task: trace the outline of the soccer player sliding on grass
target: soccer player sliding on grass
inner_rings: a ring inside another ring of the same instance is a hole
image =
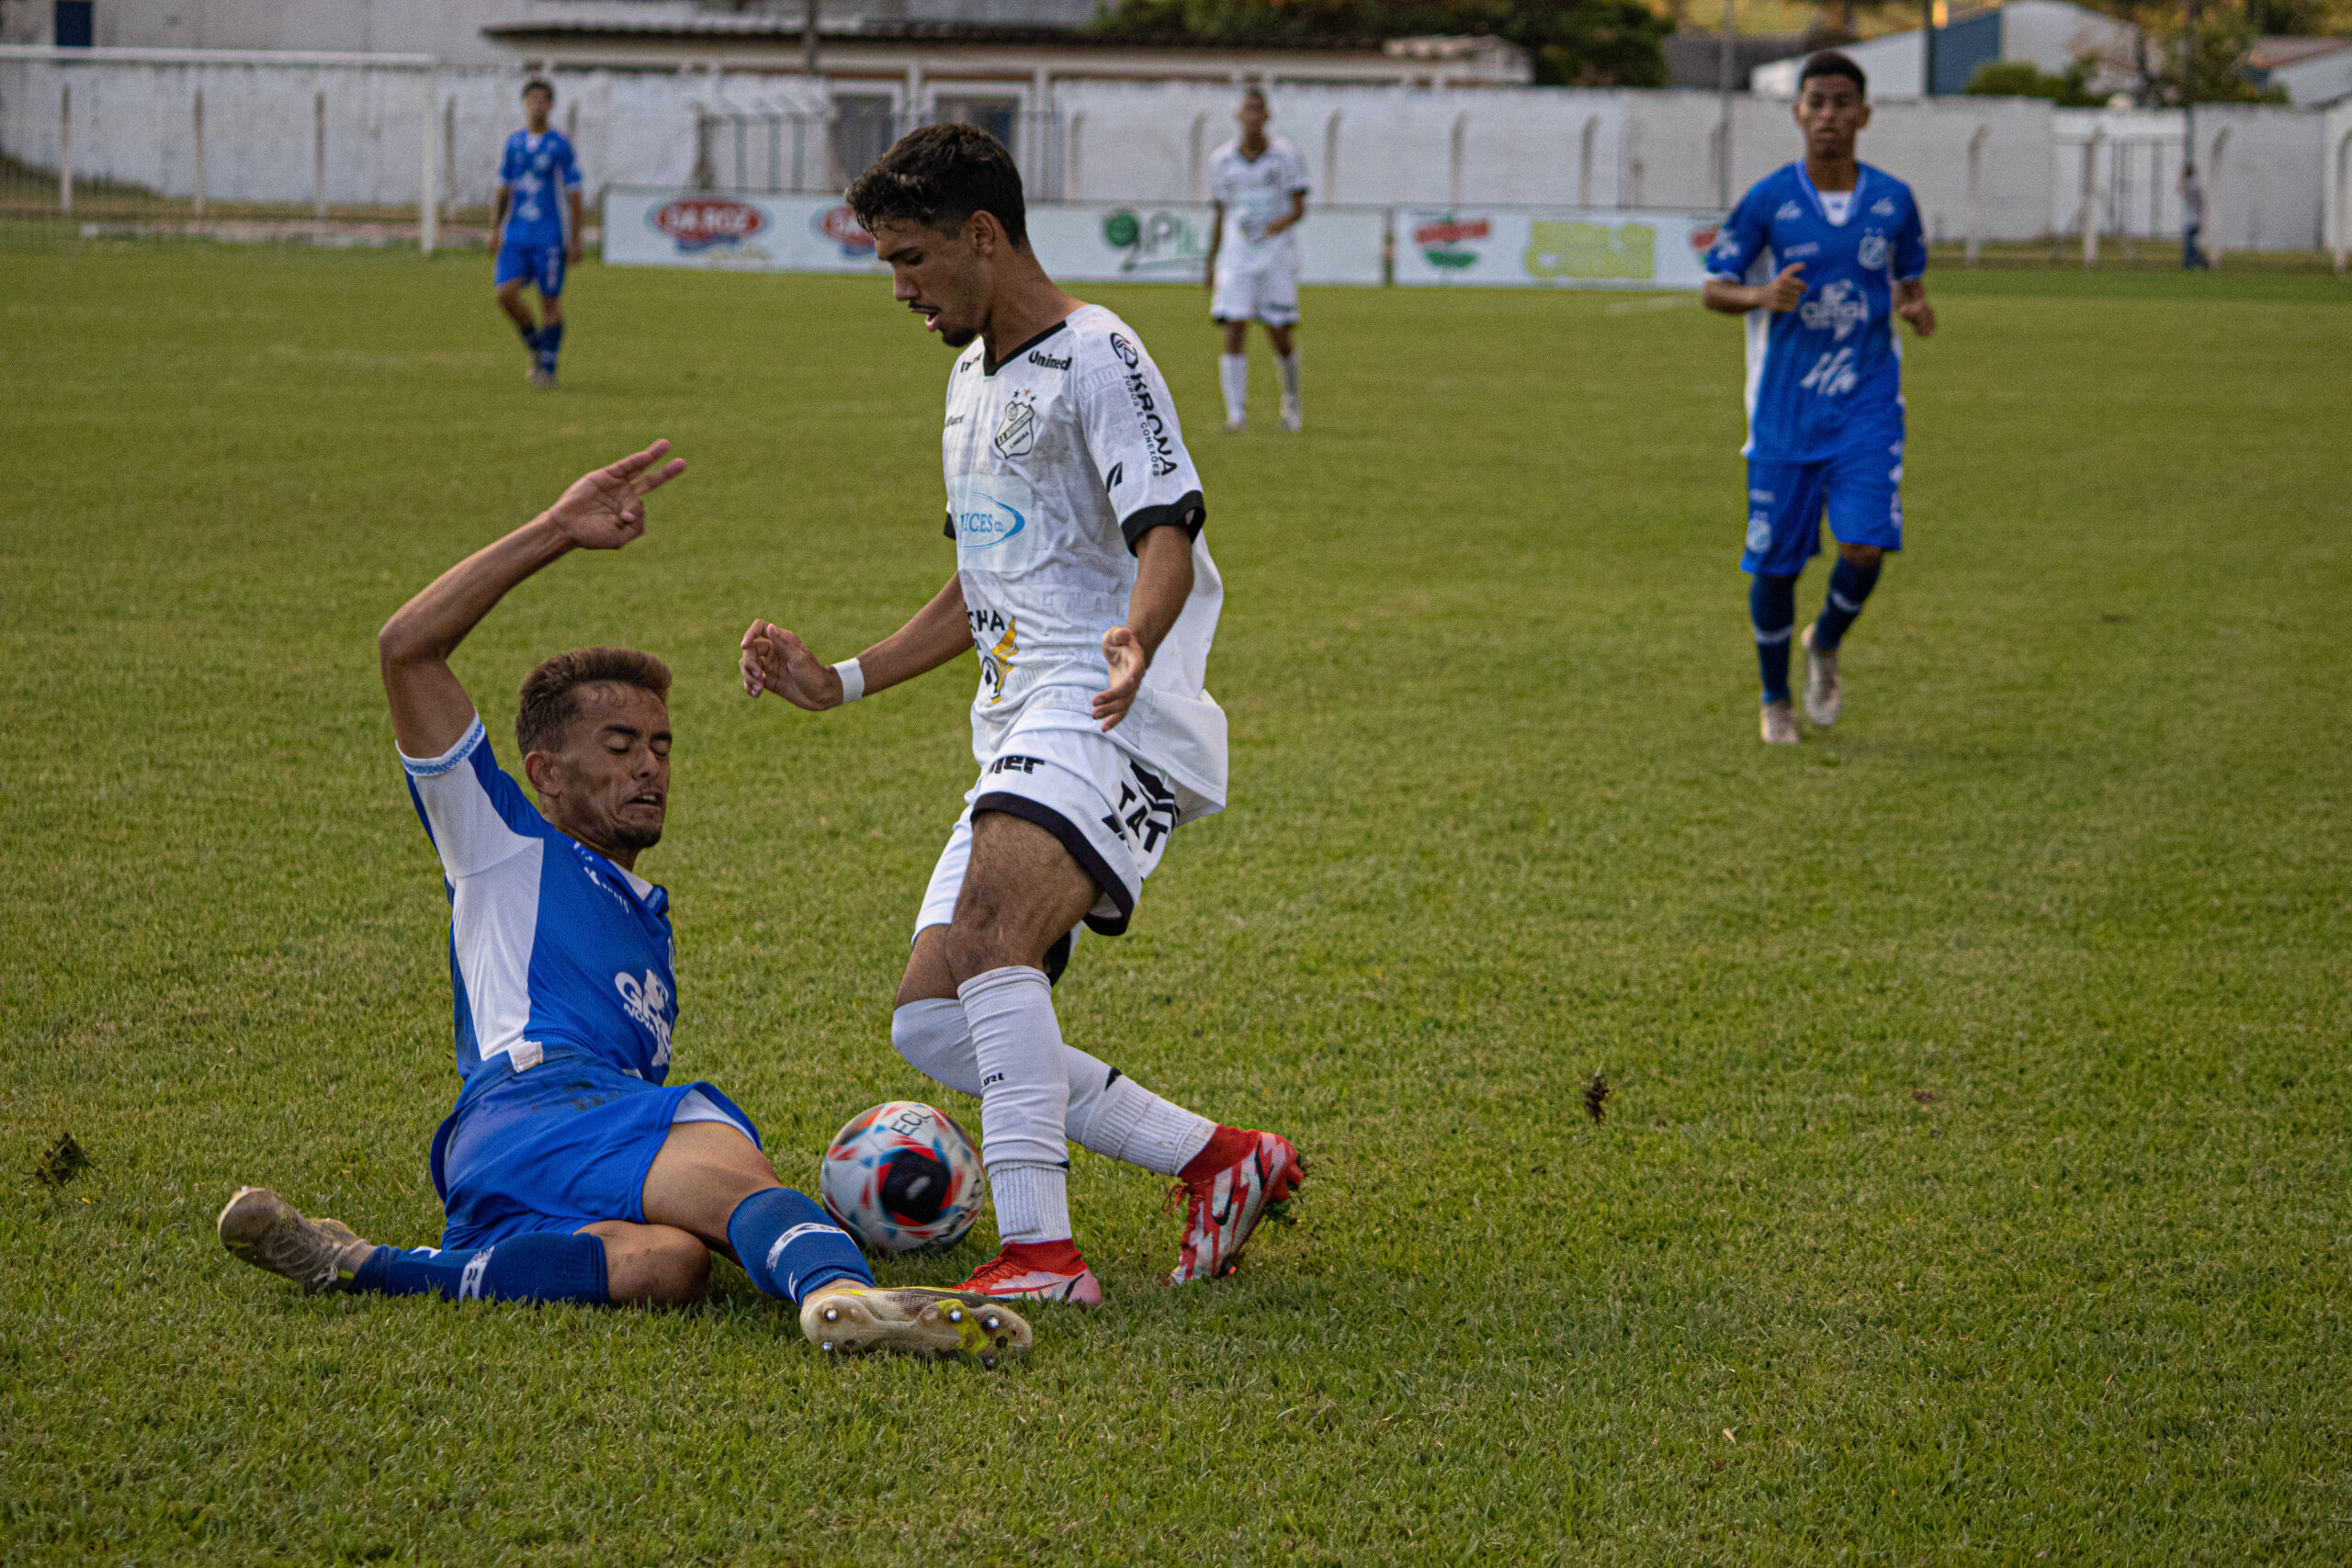
[[[681,1304],[703,1298],[712,1250],[734,1257],[763,1292],[797,1303],[807,1337],[832,1353],[893,1350],[993,1362],[1026,1349],[1030,1330],[1014,1313],[972,1293],[923,1289],[877,1290],[855,1244],[808,1198],[779,1183],[750,1118],[707,1082],[667,1087],[677,1001],[667,894],[634,869],[662,836],[670,788],[669,671],[650,654],[605,647],[560,654],[535,668],[523,684],[515,741],[537,808],[495,761],[481,718],[447,662],[457,646],[511,588],[573,549],[620,549],[646,528],[644,495],[684,470],[660,443],[576,480],[547,513],[447,570],[389,620],[379,637],[381,669],[409,792],[447,874],[459,1096],[431,1146],[431,1170],[447,1215],[441,1249],[374,1247],[334,1220],[307,1220],[268,1189],[242,1188],[220,1214],[218,1233],[232,1254],[311,1289],[477,1299]]]
[[[1226,719],[1203,685],[1223,587],[1202,536],[1204,502],[1167,386],[1131,326],[1060,291],[1028,246],[1020,174],[996,139],[967,125],[934,125],[910,134],[849,189],[847,199],[893,271],[896,297],[960,354],[949,376],[944,437],[947,536],[956,546],[956,571],[902,628],[848,661],[820,664],[793,632],[756,619],[741,639],[745,688],[821,711],[923,674],[977,647],[981,674],[970,717],[978,777],[932,875],[895,1008],[892,1042],[912,1066],[982,1102],[983,1151],[1003,1250],[963,1285],[989,1295],[1100,1303],[1102,1288],[1075,1246],[1067,1203],[1068,1141],[1182,1180],[1189,1201],[1174,1284],[1227,1274],[1267,1209],[1283,1201],[1305,1172],[1294,1146],[1279,1135],[1221,1125],[1170,1102],[1062,1040],[1050,994],[1082,924],[1111,936],[1123,932],[1175,829],[1226,804]]]
[[[1921,280],[1928,260],[1917,206],[1907,185],[1855,159],[1855,141],[1871,118],[1863,73],[1848,56],[1825,51],[1802,67],[1794,115],[1805,139],[1805,157],[1762,179],[1745,195],[1712,249],[1702,299],[1711,310],[1747,316],[1748,506],[1743,570],[1752,573],[1751,615],[1762,678],[1761,739],[1775,745],[1799,742],[1788,677],[1797,578],[1818,547],[1824,509],[1839,549],[1822,614],[1805,631],[1807,716],[1818,727],[1834,723],[1843,704],[1838,647],[1879,579],[1883,552],[1902,549],[1901,472],[1905,436],[1897,316],[1924,338],[1937,324]]]

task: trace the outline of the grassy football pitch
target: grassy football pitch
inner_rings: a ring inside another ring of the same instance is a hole
[[[404,1246],[438,1236],[426,1142],[453,1094],[442,889],[392,754],[372,634],[404,596],[597,463],[664,434],[693,465],[628,552],[569,559],[511,596],[458,657],[509,762],[515,684],[536,657],[599,640],[650,647],[678,671],[670,838],[641,866],[674,894],[683,1006],[676,1071],[726,1087],[796,1180],[848,1114],[883,1097],[940,1098],[888,1044],[888,1005],[920,888],[967,782],[970,663],[822,718],[741,695],[730,650],[756,613],[842,659],[897,625],[945,575],[937,425],[947,359],[872,281],[581,270],[560,393],[532,395],[480,257],[90,246],[0,254],[0,376],[13,457],[0,506],[6,972],[0,1043],[0,1559],[601,1562],[2339,1561],[2352,1554],[2352,449],[2344,415],[2352,296],[2332,278],[1933,275],[1944,333],[1910,352],[1910,541],[1849,643],[1847,717],[1791,752],[1758,745],[1740,544],[1739,330],[1681,297],[1323,291],[1307,301],[1308,434],[1281,434],[1261,341],[1253,431],[1223,436],[1199,291],[1092,290],[1139,326],[1172,379],[1205,480],[1228,601],[1210,681],[1233,719],[1233,808],[1181,834],[1125,940],[1086,943],[1058,995],[1068,1037],[1205,1112],[1292,1133],[1313,1164],[1296,1227],[1266,1232],[1232,1281],[1163,1291],[1178,1233],[1154,1179],[1078,1154],[1071,1194],[1108,1309],[1040,1312],[1037,1353],[1010,1372],[825,1360],[729,1265],[707,1308],[673,1314],[302,1297],[220,1252],[212,1214],[246,1180]],[[886,1279],[950,1282],[994,1244],[986,1222],[959,1254],[887,1267]],[[70,1131],[92,1163],[62,1187],[35,1179],[44,1149]]]

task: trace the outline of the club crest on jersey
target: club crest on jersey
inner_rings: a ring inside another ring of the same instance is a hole
[[[1007,407],[991,443],[1001,457],[1015,458],[1029,455],[1035,447],[1036,419],[1034,405],[1028,401],[1016,400]]]
[[[672,1022],[666,1014],[673,999],[666,983],[654,972],[649,969],[641,979],[626,972],[616,973],[614,980],[627,1013],[654,1035],[657,1046],[652,1065],[662,1066],[670,1060]]]
[[[1862,267],[1871,270],[1881,269],[1885,265],[1887,254],[1887,243],[1885,237],[1874,231],[1864,234],[1858,246],[1858,261]]]
[[[1799,312],[1802,324],[1810,331],[1830,330],[1840,343],[1869,320],[1868,302],[1848,279],[1838,279],[1825,286],[1818,295],[1803,302]]]

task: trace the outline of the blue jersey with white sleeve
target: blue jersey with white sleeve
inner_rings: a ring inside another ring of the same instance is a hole
[[[449,942],[461,1108],[481,1091],[550,1059],[585,1057],[630,1078],[659,1086],[667,1077],[677,1006],[667,893],[560,831],[545,819],[495,761],[482,722],[477,716],[463,738],[444,755],[429,760],[402,759],[413,800],[442,862],[452,909]]]
[[[510,194],[510,207],[500,237],[501,246],[563,246],[571,240],[571,213],[567,192],[579,188],[581,177],[571,144],[561,133],[552,129],[537,135],[526,130],[514,132],[505,144],[499,178]]]
[[[1902,414],[1899,345],[1893,306],[1894,285],[1923,276],[1928,258],[1919,212],[1909,186],[1883,171],[1862,164],[1854,191],[1826,196],[1814,186],[1800,160],[1752,186],[1721,230],[1708,260],[1710,276],[1735,283],[1765,284],[1789,265],[1802,263],[1805,293],[1797,310],[1782,314],[1756,310],[1746,315],[1747,441],[1743,454],[1762,460],[1804,463],[1827,461],[1855,441],[1873,441]]]

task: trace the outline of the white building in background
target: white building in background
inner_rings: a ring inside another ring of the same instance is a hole
[[[2245,59],[2248,74],[2260,85],[2283,88],[2290,102],[2299,107],[2318,107],[2352,99],[2352,39],[2337,38],[2268,37],[2257,39]]]
[[[2137,81],[2132,68],[2140,43],[2140,30],[2099,13],[2057,0],[2012,0],[1956,16],[1935,31],[1935,93],[1939,96],[1961,95],[1979,67],[1996,62],[2029,62],[2049,74],[2063,74],[2077,59],[2091,57],[2102,62],[2091,82],[2097,90],[2126,89]],[[1925,29],[1916,28],[1840,47],[1867,73],[1872,97],[1916,97],[1923,92]],[[1766,97],[1793,98],[1803,56],[1762,65],[1750,73],[1750,91]]]

